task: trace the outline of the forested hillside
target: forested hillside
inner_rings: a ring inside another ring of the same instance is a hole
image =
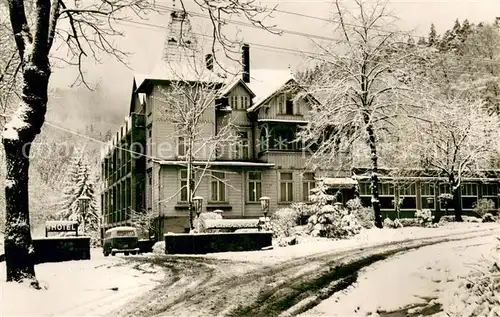
[[[33,223],[32,229],[36,233],[41,233],[40,226],[46,219],[52,217],[56,212],[60,211],[63,198],[63,189],[66,175],[70,167],[72,157],[76,150],[82,150],[90,166],[92,175],[99,176],[100,169],[99,159],[102,142],[108,141],[113,133],[123,121],[128,112],[128,96],[112,95],[98,88],[93,91],[82,88],[56,88],[50,92],[47,116],[47,123],[43,128],[41,133],[36,139],[31,153],[32,161],[30,171],[30,207]],[[1,159],[0,177],[4,177],[5,172],[3,158],[4,152],[0,151]],[[0,209],[4,211],[4,192],[0,190]]]

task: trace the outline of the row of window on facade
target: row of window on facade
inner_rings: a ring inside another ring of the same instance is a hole
[[[308,201],[311,191],[315,186],[314,173],[302,173],[301,179],[302,183],[302,197],[298,198],[294,196],[294,186],[296,186],[294,179],[294,174],[291,172],[279,172],[279,202]],[[228,172],[211,171],[210,174],[210,193],[209,202],[229,203],[228,191],[231,187],[228,177]],[[246,201],[250,203],[254,202],[257,203],[262,196],[266,195],[263,191],[263,171],[250,171],[245,173],[246,177]],[[180,191],[179,196],[179,202],[187,202],[188,198],[188,171],[185,169],[179,171],[179,185]],[[152,187],[151,175],[148,171],[148,184]]]
[[[283,129],[274,131],[272,135],[268,137],[266,130],[262,129],[260,141],[258,147],[262,151],[270,150],[291,151],[297,151],[307,149],[315,150],[312,146],[308,147],[303,144],[303,143],[296,140],[296,135],[295,131]],[[250,131],[238,131],[239,141],[234,144],[230,150],[232,159],[250,159]],[[181,157],[187,155],[188,147],[188,138],[182,136],[177,138],[177,155]],[[150,156],[152,153],[152,146],[151,139],[148,140],[146,155]],[[218,158],[223,152],[219,148],[217,156]]]
[[[270,129],[266,126],[262,127],[260,131],[260,137],[257,147],[260,151],[275,150],[284,151],[315,150],[317,146],[313,145],[306,146],[304,143],[297,140],[297,125],[283,125],[281,126],[276,126]],[[250,143],[251,133],[250,128],[241,128],[238,132],[238,141],[229,149],[231,158],[236,159],[250,159]],[[176,147],[177,155],[181,157],[187,155],[188,147],[188,137],[180,136],[176,140]],[[150,157],[152,154],[152,128],[148,126],[147,133],[148,137],[146,147],[146,155]],[[222,150],[218,149],[217,156],[218,158],[223,153]],[[223,154],[228,157],[227,153]]]
[[[418,187],[417,183],[401,183],[396,186],[392,183],[381,183],[379,186],[380,201],[382,209],[394,209],[394,198],[396,193],[398,193],[400,206],[401,209],[417,209],[417,193],[421,200],[421,208],[428,209],[436,209],[438,202],[441,209],[446,207],[443,202],[436,201],[436,197],[443,193],[451,194],[450,186],[448,184],[422,183]],[[498,184],[494,183],[463,183],[461,186],[461,200],[463,209],[473,209],[476,203],[479,198],[489,199],[493,201],[496,209],[498,206]],[[359,182],[359,190],[361,199],[365,205],[370,205],[371,197],[371,190],[370,183],[366,182]]]
[[[129,148],[127,143],[123,143],[119,148],[114,149],[112,155],[110,155],[108,159],[107,157],[102,164],[102,175],[104,175],[105,179],[112,177],[113,175],[124,176],[126,172],[130,171],[131,165],[131,157],[132,159],[131,151],[134,151],[134,149],[129,149]]]
[[[105,219],[108,223],[111,222],[126,220],[128,211],[130,211],[131,203],[131,178],[129,177],[123,182],[121,182],[117,185],[113,187],[108,191],[102,194],[101,201],[101,207],[104,212]]]

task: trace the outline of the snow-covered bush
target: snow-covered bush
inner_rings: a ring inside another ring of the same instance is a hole
[[[332,238],[342,238],[352,236],[358,234],[362,228],[357,219],[357,218],[346,209],[339,206],[326,205],[321,208],[321,210],[309,218],[308,224],[311,236],[316,236]]]
[[[452,215],[441,216],[439,223],[441,224],[451,222],[455,222],[455,217],[456,216]],[[473,217],[469,216],[462,216],[462,220],[465,222],[479,223],[482,222],[482,218]]]
[[[404,227],[402,223],[399,218],[396,218],[393,222],[393,227],[397,229],[398,228],[402,228]]]
[[[445,215],[440,218],[439,223],[443,224],[444,223],[454,222],[455,220],[455,216],[453,215]]]
[[[482,221],[483,223],[488,222],[494,222],[496,221],[492,214],[490,213],[485,213],[482,217]]]
[[[468,276],[460,278],[459,288],[455,291],[453,299],[446,312],[450,316],[461,316],[465,317],[480,316],[500,316],[500,265],[494,260],[486,260],[484,264],[474,270]]]
[[[385,218],[383,222],[383,227],[386,228],[390,228],[395,229],[402,228],[404,227],[401,221],[397,218],[393,220],[392,220],[389,218]]]
[[[419,221],[415,218],[400,218],[399,221],[400,222],[402,227],[419,227],[420,225]]]
[[[341,219],[340,224],[340,237],[350,237],[359,234],[362,228],[358,220],[354,215],[350,213],[346,213]]]
[[[374,227],[374,216],[372,208],[363,206],[360,199],[356,198],[357,199],[352,199],[347,202],[346,206],[350,212],[352,214],[356,217],[360,225],[364,228],[369,229]]]
[[[421,210],[417,210],[415,213],[415,217],[421,226],[425,226],[423,227],[429,226],[431,225],[433,220],[434,220],[434,215],[432,215],[432,211],[428,209],[423,209]]]
[[[482,217],[486,214],[495,209],[495,205],[493,201],[490,199],[486,199],[482,198],[484,199],[479,199],[474,205],[473,210],[476,214]]]
[[[154,254],[165,254],[165,241],[159,241],[154,244],[152,249]]]
[[[302,224],[306,224],[309,217],[315,213],[315,208],[314,204],[308,204],[301,202],[297,203],[290,204],[290,208],[295,210],[297,214],[298,219],[298,223],[302,225]]]
[[[445,206],[449,207],[451,204],[453,200],[453,195],[448,193],[441,193],[438,198],[441,203]]]
[[[263,229],[272,231],[275,238],[285,237],[289,237],[292,232],[292,228],[296,226],[298,221],[299,217],[298,213],[296,209],[288,208],[277,209],[279,210],[272,214],[269,221],[264,225]]]
[[[392,220],[388,217],[384,219],[383,223],[383,227],[386,228],[393,228],[394,225]]]
[[[482,218],[475,217],[471,216],[462,216],[464,222],[475,223],[480,223],[482,222]]]

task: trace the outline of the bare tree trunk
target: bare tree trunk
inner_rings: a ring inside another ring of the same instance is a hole
[[[452,193],[453,199],[453,204],[455,219],[456,222],[461,222],[463,221],[462,216],[462,208],[460,190],[461,188],[456,180],[453,174],[449,177],[449,180]]]
[[[379,193],[378,185],[379,187],[378,170],[378,158],[376,144],[376,137],[372,127],[369,123],[366,128],[368,135],[368,141],[370,149],[372,168],[370,180],[371,180],[372,197],[371,201],[375,219],[375,226],[378,228],[382,228],[383,226],[381,214],[381,209]]]
[[[10,127],[17,135],[8,135],[3,137],[3,143],[6,156],[6,165],[7,171],[6,176],[7,182],[5,188],[6,210],[5,251],[7,274],[7,281],[20,281],[24,279],[31,280],[33,286],[38,287],[34,269],[34,252],[30,228],[28,184],[29,170],[29,158],[31,143],[39,132],[44,121],[47,103],[47,91],[50,72],[48,65],[43,69],[27,62],[23,71],[23,88],[20,108],[23,113],[17,113]]]
[[[195,182],[194,181],[193,165],[192,152],[193,147],[191,146],[193,145],[192,138],[192,134],[191,133],[187,136],[189,136],[189,147],[188,151],[187,170],[188,181],[187,184],[188,206],[189,218],[189,222],[190,230],[194,230],[194,225],[193,202],[193,194]]]
[[[29,159],[25,155],[30,145],[20,140],[10,140],[6,139],[3,143],[6,154],[7,176],[8,183],[5,188],[6,206],[5,248],[7,276],[7,281],[19,281],[23,279],[35,280],[34,264],[32,255],[34,250],[30,230],[28,190],[28,179]]]

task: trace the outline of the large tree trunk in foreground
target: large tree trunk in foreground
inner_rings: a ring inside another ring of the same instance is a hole
[[[46,67],[38,67],[31,63],[27,63],[23,70],[23,86],[21,103],[11,122],[6,125],[3,137],[3,143],[6,156],[6,166],[7,170],[5,191],[6,207],[5,242],[5,252],[7,275],[7,281],[14,281],[31,280],[33,286],[38,286],[35,276],[34,266],[33,247],[30,228],[28,185],[29,165],[29,157],[31,144],[43,125],[47,106],[47,93],[50,70],[47,62]]]
[[[368,141],[370,148],[371,159],[372,165],[371,178],[370,176],[371,183],[372,197],[371,201],[375,219],[374,223],[377,228],[382,228],[383,226],[381,214],[381,208],[378,185],[379,187],[378,170],[378,158],[376,144],[376,139],[374,131],[372,126],[368,125],[366,129],[368,134]]]
[[[461,187],[459,186],[458,185],[453,174],[452,173],[449,180],[452,194],[453,198],[453,204],[455,219],[456,222],[461,222],[463,221],[462,216],[462,208],[460,191]]]
[[[7,281],[19,281],[23,279],[35,279],[34,265],[32,256],[33,252],[32,240],[30,230],[28,188],[28,181],[29,159],[25,154],[29,155],[29,143],[25,143],[19,140],[12,140],[6,139],[3,143],[6,154],[7,174],[7,180],[5,189],[6,205],[5,253],[6,257]]]

